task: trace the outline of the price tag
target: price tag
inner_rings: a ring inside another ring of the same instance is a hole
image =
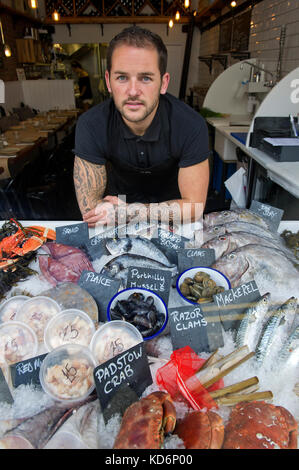
[[[121,280],[116,280],[111,278],[106,275],[90,271],[82,271],[82,273],[78,282],[78,285],[83,288],[92,295],[97,304],[98,308],[98,320],[101,322],[107,322],[107,308],[110,301],[113,296],[118,292],[120,286]]]
[[[89,255],[93,261],[100,258],[104,255],[108,255],[110,254],[107,249],[106,247],[106,243],[107,239],[101,237],[97,235],[98,236],[91,237],[85,244],[86,249]]]
[[[243,312],[248,308],[250,304],[260,298],[260,293],[255,281],[251,281],[249,282],[215,295],[213,297],[215,309],[218,310],[224,330],[235,330],[239,327]]]
[[[10,366],[12,383],[15,388],[23,384],[31,384],[35,385],[40,386],[39,375],[41,365],[44,359],[47,355],[47,353],[32,358],[15,363]]]
[[[171,338],[173,346],[173,349],[179,349],[188,345],[197,353],[206,352],[211,352],[224,345],[220,320],[218,312],[211,313],[208,309],[205,313],[200,305],[191,305],[175,308],[169,308],[169,318]]]
[[[89,237],[88,224],[86,222],[58,227],[56,227],[56,243],[60,243],[66,245],[79,247],[87,243],[88,243]]]
[[[170,271],[159,269],[145,268],[137,267],[139,268],[130,267],[128,273],[127,283],[126,287],[129,288],[135,287],[148,289],[157,293],[164,301],[168,305],[170,290],[172,276]]]
[[[14,401],[4,375],[2,370],[0,367],[0,402],[4,402],[10,404],[12,404]]]
[[[215,249],[209,249],[193,248],[191,249],[180,249],[178,252],[178,263],[179,273],[181,273],[188,269],[196,266],[209,267],[215,262]]]
[[[102,410],[107,408],[112,399],[122,386],[129,386],[139,398],[146,388],[152,384],[152,377],[148,362],[147,356],[145,352],[145,343],[141,342],[128,350],[117,355],[94,369],[94,377],[97,394],[101,405]],[[116,412],[114,406],[114,413]]]
[[[271,231],[275,232],[277,231],[283,215],[284,211],[278,208],[253,200],[250,207],[250,211],[254,212],[264,218],[267,222]]]

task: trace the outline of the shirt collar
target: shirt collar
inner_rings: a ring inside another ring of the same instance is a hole
[[[153,120],[143,136],[138,136],[134,134],[124,122],[120,114],[119,115],[120,128],[121,128],[124,139],[137,139],[148,142],[158,141],[160,136],[161,128],[161,121],[160,117],[161,109],[160,102],[158,108]]]

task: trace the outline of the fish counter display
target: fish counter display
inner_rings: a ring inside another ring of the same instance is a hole
[[[12,219],[3,223],[0,229],[0,449],[298,449],[299,391],[299,270],[296,229],[278,230],[280,219],[273,223],[274,208],[267,207],[266,215],[254,210],[239,209],[206,214],[203,220],[186,226],[139,223],[92,231],[82,222],[47,222],[42,226]]]

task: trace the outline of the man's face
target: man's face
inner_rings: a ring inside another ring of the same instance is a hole
[[[113,51],[110,75],[107,70],[105,75],[107,87],[113,98],[116,107],[121,114],[125,122],[131,127],[135,124],[140,124],[146,127],[151,123],[158,106],[160,93],[165,95],[169,81],[169,74],[167,73],[161,78],[158,60],[158,52],[153,48],[141,48],[125,45],[120,45]]]

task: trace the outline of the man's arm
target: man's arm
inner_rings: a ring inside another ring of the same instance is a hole
[[[78,204],[83,218],[86,213],[95,208],[98,203],[101,202],[106,187],[107,179],[105,165],[100,165],[94,164],[75,156],[74,163],[74,171],[73,173],[74,183]]]

